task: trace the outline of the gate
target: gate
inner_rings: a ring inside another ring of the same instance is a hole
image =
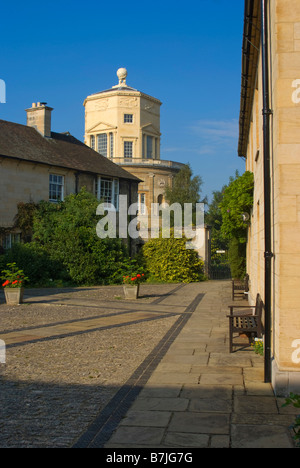
[[[209,274],[209,278],[212,280],[220,280],[231,279],[231,273],[230,266],[228,265],[211,265],[210,268]]]

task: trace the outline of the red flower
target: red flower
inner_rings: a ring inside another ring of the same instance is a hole
[[[137,278],[140,278],[142,276],[139,274],[137,274]]]
[[[136,277],[132,277],[134,278],[131,278],[131,282],[132,281],[136,280]]]
[[[1,285],[4,287],[5,287],[9,284],[11,283],[7,280]]]
[[[18,280],[16,280],[12,282],[13,285],[18,283]]]

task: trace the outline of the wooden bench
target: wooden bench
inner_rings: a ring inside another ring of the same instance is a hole
[[[233,351],[233,346],[245,346],[245,343],[233,343],[233,337],[234,333],[242,334],[246,334],[249,339],[249,343],[251,343],[254,336],[260,338],[262,337],[263,329],[262,321],[263,303],[259,293],[257,294],[255,306],[229,306],[230,310],[230,315],[226,316],[229,318],[229,352],[232,353]],[[236,308],[239,311],[235,311]]]
[[[235,300],[236,297],[240,299],[245,297],[245,295],[247,295],[249,291],[249,275],[247,274],[242,282],[242,280],[232,280],[232,300]]]

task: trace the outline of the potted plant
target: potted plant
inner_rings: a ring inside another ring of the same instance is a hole
[[[138,273],[136,274],[132,274],[123,276],[123,287],[125,298],[126,299],[137,299],[139,295],[139,291],[141,282],[144,280],[145,275],[143,274]]]
[[[2,271],[1,279],[5,281],[2,285],[4,288],[4,292],[7,305],[18,305],[23,302],[24,282],[29,279],[24,275],[23,270],[19,270],[15,262],[7,264],[7,269]]]

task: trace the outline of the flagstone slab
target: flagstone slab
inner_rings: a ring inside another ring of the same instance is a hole
[[[171,432],[183,432],[203,434],[229,434],[230,428],[230,414],[207,413],[187,412],[182,413],[176,413],[174,414],[168,429]]]
[[[210,398],[204,398],[202,399],[192,399],[190,402],[189,409],[190,411],[199,412],[220,413],[232,413],[232,402],[229,400],[225,400]]]
[[[208,447],[209,441],[209,435],[203,434],[192,434],[177,432],[172,433],[167,433],[166,437],[164,441],[164,444],[170,447],[179,447],[200,448],[204,448]]]
[[[206,374],[201,374],[200,380],[200,384],[203,385],[230,385],[228,384],[235,385],[242,385],[243,383],[243,375],[239,374],[232,374],[208,373]]]
[[[154,447],[160,444],[164,436],[165,428],[149,427],[139,427],[119,426],[115,433],[112,436],[109,442],[111,444],[128,444],[132,447],[139,445],[145,445],[150,447]]]
[[[120,422],[120,426],[130,426],[153,427],[166,427],[168,424],[172,413],[167,411],[159,411],[153,412],[155,411],[140,410],[136,411],[132,408]]]
[[[232,448],[293,448],[293,444],[286,429],[281,426],[259,425],[240,425],[232,425]]]
[[[139,411],[143,410],[159,412],[164,411],[162,410],[169,411],[184,411],[188,408],[189,400],[185,398],[172,398],[139,398],[132,406],[133,411]]]
[[[278,414],[278,411],[275,398],[266,396],[239,396],[234,398],[234,411],[237,413],[255,413],[262,414],[269,413]]]

